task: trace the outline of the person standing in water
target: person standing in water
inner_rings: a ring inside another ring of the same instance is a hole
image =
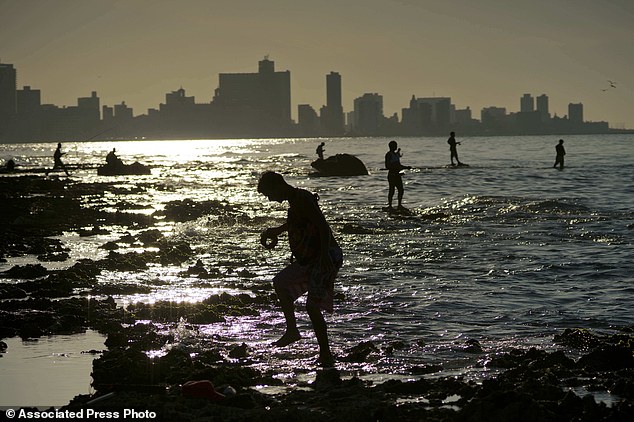
[[[556,146],[556,159],[555,163],[553,167],[556,168],[559,164],[559,168],[561,171],[564,167],[564,157],[566,153],[563,145],[564,141],[563,139],[560,139],[558,144]]]
[[[330,349],[326,323],[322,314],[322,310],[333,313],[334,281],[343,261],[343,254],[318,204],[318,196],[306,190],[290,186],[280,174],[270,171],[264,173],[259,180],[257,190],[270,200],[279,202],[288,201],[289,207],[286,222],[281,226],[266,229],[261,236],[261,244],[270,249],[277,243],[277,236],[284,232],[288,232],[289,243],[293,258],[290,264],[273,278],[273,284],[286,321],[286,330],[282,337],[273,343],[274,346],[283,347],[300,340],[301,336],[297,326],[293,303],[303,294],[307,293],[306,309],[310,318],[319,346],[319,357],[317,362],[323,366],[333,366],[335,361]]]
[[[67,176],[69,176],[69,173],[66,168],[64,164],[61,160],[61,157],[67,153],[65,153],[61,152],[61,148],[62,144],[58,142],[57,148],[55,151],[53,156],[54,160],[54,166],[50,171],[46,171],[46,176],[48,176],[49,172],[54,171],[58,168],[60,168],[64,171]]]
[[[451,131],[453,132],[450,132],[450,136],[447,141],[447,142],[450,146],[450,155],[451,165],[454,166],[454,158],[455,158],[457,165],[462,165],[458,158],[457,149],[456,145],[461,143],[455,140],[455,132]]]
[[[400,158],[402,155],[396,141],[392,141],[388,143],[389,150],[385,156],[385,167],[388,171],[388,183],[389,187],[388,192],[388,208],[392,210],[393,197],[396,189],[398,192],[398,208],[403,210],[402,201],[404,193],[403,181],[400,172],[404,169],[409,169],[412,167],[404,166],[400,163]]]
[[[320,160],[324,160],[324,153],[325,149],[324,148],[325,144],[324,142],[320,142],[322,143],[317,147],[316,152],[317,155]]]

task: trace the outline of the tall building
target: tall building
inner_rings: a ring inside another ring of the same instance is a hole
[[[17,110],[17,80],[16,71],[12,64],[4,64],[0,63],[0,137],[9,136],[10,126],[13,125]]]
[[[352,128],[357,134],[368,135],[378,135],[384,118],[383,109],[383,97],[376,93],[366,93],[361,97],[354,99],[354,114]]]
[[[468,125],[473,123],[472,115],[472,111],[468,105],[465,109],[456,109],[452,104],[452,114],[453,112],[452,124],[455,123],[463,126]]]
[[[543,94],[536,98],[536,108],[540,115],[542,120],[542,122],[546,121],[550,119],[549,108],[549,99],[547,95]]]
[[[299,104],[298,107],[298,124],[301,135],[306,136],[315,136],[319,135],[320,131],[320,123],[319,118],[316,112],[313,107],[307,104]]]
[[[345,121],[342,104],[342,92],[341,75],[336,72],[330,72],[330,74],[326,75],[327,101],[326,106],[321,109],[321,119],[322,125],[327,134],[334,135],[340,135],[344,133]]]
[[[535,111],[534,101],[534,97],[529,94],[524,94],[522,98],[521,96],[520,103],[520,112],[531,112]]]
[[[485,132],[490,132],[494,133],[498,132],[503,131],[508,127],[508,117],[506,112],[506,108],[501,107],[489,106],[481,109],[480,118],[482,126]]]
[[[577,124],[583,123],[583,103],[569,103],[568,108],[568,116],[570,123]]]
[[[449,128],[451,121],[451,97],[428,97],[426,98],[418,98],[417,101],[418,105],[428,104],[431,108],[431,121],[435,128],[443,130]]]
[[[33,141],[41,139],[41,94],[40,90],[35,90],[28,86],[24,86],[22,90],[17,90],[17,132],[19,140],[28,141]]]
[[[34,114],[40,112],[41,102],[41,91],[33,89],[29,86],[24,86],[22,90],[16,90],[16,110],[19,115],[30,114]]]
[[[114,107],[114,119],[121,120],[131,120],[133,117],[133,109],[129,107],[125,104],[125,100],[120,104],[115,104]]]
[[[287,129],[291,124],[291,102],[290,71],[275,71],[274,63],[266,57],[259,62],[258,73],[219,73],[219,85],[215,92],[213,103],[215,109],[219,114],[224,116],[224,125],[235,126],[235,130],[243,130],[248,127],[254,130],[264,129],[269,131],[279,129]]]
[[[100,103],[100,99],[97,95],[96,91],[93,90],[90,97],[80,97],[77,101],[77,106],[79,117],[81,120],[80,126],[82,131],[87,132],[94,131],[97,127],[101,119]]]

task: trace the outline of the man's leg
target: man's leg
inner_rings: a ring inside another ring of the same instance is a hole
[[[278,297],[286,322],[286,330],[283,336],[272,344],[282,347],[290,344],[300,339],[301,337],[297,327],[293,301],[285,291],[276,290]]]
[[[307,284],[308,276],[305,268],[296,263],[290,265],[283,270],[274,278],[273,282],[286,323],[286,330],[283,336],[272,344],[282,347],[290,344],[302,338],[297,327],[296,319],[294,309],[294,302],[296,298],[307,291]]]
[[[320,309],[317,305],[307,302],[306,308],[312,324],[319,346],[319,356],[318,360],[321,365],[329,366],[334,364],[334,359],[331,352],[329,344],[326,323]]]
[[[395,191],[395,185],[392,180],[388,177],[389,188],[388,193],[388,205],[391,209],[392,208],[393,198]]]

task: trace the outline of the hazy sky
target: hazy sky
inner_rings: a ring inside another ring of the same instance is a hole
[[[42,103],[76,105],[77,99],[97,90],[103,106],[125,101],[139,115],[165,101],[165,93],[182,88],[199,103],[210,102],[220,73],[257,72],[257,62],[268,54],[278,70],[291,70],[292,108],[295,119],[297,104],[309,103],[317,110],[326,103],[325,75],[334,70],[342,75],[344,110],[349,111],[355,98],[369,92],[382,94],[386,116],[407,107],[411,96],[449,96],[459,109],[470,105],[474,118],[480,118],[480,108],[490,106],[505,107],[509,113],[519,110],[519,98],[525,93],[550,96],[550,112],[566,116],[568,103],[583,103],[585,120],[609,121],[612,127],[634,128],[634,0],[623,0],[275,0],[0,0],[0,62],[14,64],[18,72],[18,88],[27,85],[42,91]],[[616,81],[617,88],[609,88],[608,80]]]

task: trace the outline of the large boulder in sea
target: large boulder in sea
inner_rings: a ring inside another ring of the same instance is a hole
[[[135,162],[131,164],[108,164],[98,167],[97,171],[98,175],[103,176],[132,175],[151,175],[151,170],[149,167],[138,162]]]
[[[319,175],[326,176],[349,176],[368,175],[367,169],[362,161],[353,155],[342,153],[344,154],[337,154],[324,159],[318,159],[312,162],[311,166],[316,169]]]

